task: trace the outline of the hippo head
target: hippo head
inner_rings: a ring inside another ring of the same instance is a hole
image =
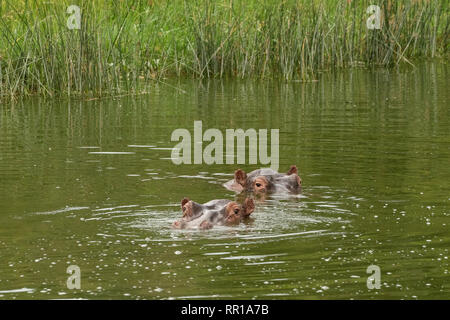
[[[298,191],[301,187],[302,182],[300,177],[298,175],[298,168],[293,164],[290,169],[286,174],[282,174],[269,170],[257,170],[247,175],[243,170],[239,169],[235,171],[233,184],[231,188],[237,191],[244,191],[253,192],[261,194],[277,192],[281,191],[294,192]]]
[[[183,214],[182,219],[174,222],[172,225],[174,228],[181,229],[193,226],[200,222],[199,227],[201,229],[211,229],[215,224],[228,225],[237,224],[242,220],[248,217],[254,210],[255,206],[253,200],[250,198],[246,198],[241,205],[237,202],[224,199],[218,200],[213,200],[205,204],[199,204],[185,197],[181,202],[181,206]]]

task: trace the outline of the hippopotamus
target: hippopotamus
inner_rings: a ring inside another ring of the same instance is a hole
[[[302,181],[298,174],[298,170],[296,166],[292,165],[286,174],[277,172],[268,168],[255,170],[247,174],[243,170],[239,169],[235,171],[233,179],[225,183],[224,185],[227,189],[238,192],[252,192],[261,194],[274,193],[297,193],[301,191]]]
[[[193,201],[188,198],[184,198],[181,202],[181,206],[183,214],[182,219],[174,222],[172,226],[177,229],[191,228],[210,229],[215,225],[234,225],[239,223],[246,218],[248,218],[255,208],[253,200],[250,197],[245,199],[242,205],[234,201],[225,199],[213,200],[203,204],[198,203]]]

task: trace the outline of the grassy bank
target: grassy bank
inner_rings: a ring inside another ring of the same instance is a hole
[[[53,0],[46,1],[0,0],[0,97],[11,97],[34,94],[49,95],[74,95],[95,96],[140,93],[153,81],[163,81],[167,77],[275,77],[306,80],[316,78],[321,71],[337,68],[356,66],[411,64],[420,58],[448,57],[449,14],[446,0],[427,1],[423,0],[322,1],[310,0],[287,1],[225,0],[218,1],[200,0],[95,1]],[[365,24],[370,15],[366,10],[371,3],[381,7],[381,30],[369,30]],[[67,6],[77,4],[81,9],[81,28],[72,30],[67,27]]]

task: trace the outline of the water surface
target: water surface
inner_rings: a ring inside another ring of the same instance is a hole
[[[150,95],[86,101],[30,99],[19,103],[0,106],[0,298],[175,299],[191,298],[274,299],[442,299],[450,297],[449,253],[450,161],[449,69],[443,64],[429,64],[402,70],[355,70],[322,75],[317,82],[239,81],[184,81],[155,85]],[[258,202],[252,220],[234,227],[220,227],[207,231],[170,229],[171,223],[181,216],[180,201],[186,196],[198,202],[221,198],[234,199],[236,195],[221,186],[238,167],[250,171],[260,167],[256,165],[174,165],[171,160],[171,132],[180,127],[192,132],[194,120],[203,120],[203,129],[280,129],[280,171],[287,171],[292,163],[298,166],[304,187],[301,195],[293,197],[274,196]],[[81,268],[81,289],[68,290],[66,269],[71,264]],[[367,268],[372,264],[381,268],[381,289],[367,289]]]

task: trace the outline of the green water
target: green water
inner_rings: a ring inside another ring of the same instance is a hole
[[[150,95],[88,101],[44,100],[37,99],[0,106],[0,299],[66,298],[109,299],[178,299],[183,298],[280,299],[448,299],[450,295],[449,252],[450,240],[450,157],[449,68],[442,64],[426,64],[402,70],[355,70],[322,75],[318,82],[236,81],[203,81],[189,80],[156,85]],[[301,195],[294,197],[273,196],[258,202],[251,221],[232,227],[218,227],[208,231],[171,229],[170,224],[181,216],[180,201],[185,196],[201,203],[220,198],[234,199],[235,195],[221,186],[238,167],[250,171],[259,165],[174,165],[171,160],[171,132],[180,127],[192,132],[194,120],[203,120],[203,129],[280,129],[280,171],[287,171],[291,164],[297,164],[304,188]],[[368,289],[366,269],[375,264],[381,269],[381,289]],[[81,289],[67,289],[68,265],[78,265],[81,271]]]

